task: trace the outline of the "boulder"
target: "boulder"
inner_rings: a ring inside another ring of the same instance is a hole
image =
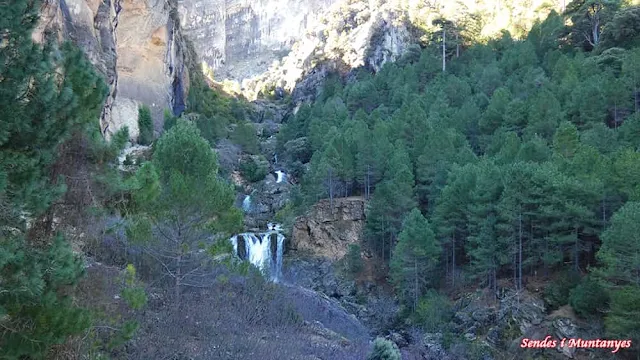
[[[391,341],[395,343],[398,347],[398,348],[402,348],[408,346],[408,342],[406,338],[401,334],[397,332],[391,332],[386,338]]]
[[[579,338],[578,334],[577,327],[570,318],[561,317],[553,320],[551,327],[555,334],[556,338],[561,339],[565,338],[569,339],[574,338]],[[559,344],[558,349],[563,355],[569,358],[574,358],[577,348],[575,347],[567,347],[569,346],[561,347]]]

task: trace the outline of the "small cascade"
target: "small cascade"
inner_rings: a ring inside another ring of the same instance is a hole
[[[279,233],[277,235],[277,246],[276,261],[275,276],[274,280],[275,282],[279,282],[282,276],[283,251],[285,236]]]
[[[283,172],[279,170],[275,172],[277,176],[276,183],[280,183],[286,180],[286,174]]]
[[[230,240],[233,246],[235,255],[244,260],[248,260],[252,264],[269,275],[272,281],[277,282],[281,279],[283,258],[284,244],[285,237],[281,232],[281,225],[269,223],[267,232],[261,233],[244,233],[233,236]],[[240,254],[241,243],[245,249],[244,254]],[[275,250],[275,255],[272,251]]]
[[[242,208],[245,213],[248,213],[251,209],[251,197],[250,195],[246,195],[242,203]]]

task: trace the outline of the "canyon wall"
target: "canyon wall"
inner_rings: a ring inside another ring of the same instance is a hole
[[[215,80],[230,79],[239,80],[257,75],[266,71],[273,60],[281,58],[290,50],[294,42],[302,38],[308,28],[318,21],[319,14],[338,0],[179,0],[178,7],[181,23],[187,35],[193,42],[199,57],[209,68],[213,69]]]
[[[157,128],[161,126],[164,110],[169,108],[178,114],[184,107],[184,100],[188,91],[187,48],[178,20],[175,2],[162,0],[48,0],[43,3],[40,22],[33,34],[33,40],[43,42],[45,31],[57,32],[59,41],[70,40],[81,48],[95,67],[103,76],[110,89],[100,120],[103,135],[107,138],[126,125],[133,141],[139,134],[137,122],[138,107],[144,103],[150,107]]]

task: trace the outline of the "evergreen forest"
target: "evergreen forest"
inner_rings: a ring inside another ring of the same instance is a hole
[[[375,72],[365,67],[328,75],[311,103],[289,104],[290,98],[276,100],[294,108],[276,135],[276,151],[294,181],[290,201],[276,216],[287,228],[319,201],[362,196],[367,206],[361,245],[351,247],[347,256],[348,270],[354,278],[364,271],[359,251],[367,251],[376,261],[381,288],[387,285],[399,309],[385,331],[409,328],[428,333],[443,333],[449,345],[466,341],[452,328],[456,299],[479,292],[488,303],[498,303],[506,295],[537,291],[549,310],[570,309],[579,320],[593,325],[602,339],[632,339],[631,349],[621,349],[616,358],[640,358],[640,31],[640,5],[620,0],[573,0],[562,13],[554,11],[518,36],[505,30],[498,38],[482,37],[472,23],[440,18],[429,24],[426,43],[411,45],[400,59]],[[50,38],[40,45],[30,38],[38,22],[39,0],[0,2],[0,344],[0,359],[144,359],[145,352],[129,353],[128,345],[151,331],[143,319],[163,317],[147,309],[156,301],[150,286],[162,286],[174,312],[183,317],[192,301],[209,297],[188,289],[219,288],[219,326],[227,313],[242,316],[248,324],[282,330],[282,337],[295,337],[302,320],[288,304],[275,301],[287,290],[265,281],[249,264],[233,261],[228,237],[243,231],[243,213],[236,203],[237,191],[219,148],[225,144],[264,161],[250,118],[250,103],[211,87],[194,64],[185,114],[166,113],[163,129],[155,134],[149,108],[139,108],[140,145],[149,145],[151,156],[126,159],[124,171],[117,161],[130,139],[126,126],[106,141],[98,123],[109,88],[78,46]],[[126,236],[127,244],[108,256],[121,268],[110,278],[123,301],[96,300],[98,282],[85,281],[96,265],[87,259],[104,259],[109,240]],[[378,338],[357,357],[330,353],[326,359],[412,359],[389,340]],[[266,177],[266,161],[242,162],[240,171],[249,182]],[[486,359],[486,351],[473,347],[460,358]],[[251,308],[223,308],[239,298]],[[268,353],[274,356],[283,345],[275,344]]]

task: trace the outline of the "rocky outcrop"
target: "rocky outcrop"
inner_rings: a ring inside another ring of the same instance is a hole
[[[290,92],[295,103],[311,100],[315,97],[328,73],[337,72],[346,75],[351,70],[358,67],[366,67],[373,71],[379,71],[386,62],[398,60],[410,45],[419,42],[419,32],[412,24],[407,12],[390,3],[378,3],[374,1],[351,1],[337,3],[324,14],[316,26],[308,29],[305,36],[294,45],[291,52],[279,62],[270,67],[268,73],[243,82],[243,91],[248,98],[280,88]]]
[[[452,327],[454,331],[468,340],[489,346],[499,352],[505,352],[517,358],[538,358],[562,360],[569,358],[587,358],[588,353],[594,350],[582,349],[568,346],[562,347],[560,340],[565,339],[594,339],[604,337],[600,328],[587,325],[578,319],[568,305],[548,314],[543,300],[537,294],[524,290],[518,293],[508,289],[502,293],[498,302],[492,299],[488,293],[479,292],[462,297],[455,303]],[[520,348],[522,339],[543,340],[548,337],[557,341],[557,346],[553,348]]]
[[[290,50],[293,43],[301,38],[307,28],[317,21],[320,13],[338,0],[185,0],[179,0],[179,10],[182,26],[193,41],[199,56],[206,65],[214,70],[216,79],[230,79],[241,80],[265,72],[273,60],[279,59]]]
[[[127,126],[132,140],[138,137],[137,115],[139,105],[144,104],[150,106],[157,127],[161,124],[164,110],[171,109],[176,113],[183,109],[185,96],[188,89],[188,74],[186,63],[189,59],[186,41],[182,35],[173,0],[49,0],[42,6],[40,23],[32,35],[35,41],[42,42],[47,31],[57,32],[59,41],[70,40],[80,47],[95,67],[103,76],[110,90],[101,115],[101,128],[104,136],[108,138],[122,127]]]
[[[293,227],[292,238],[289,244],[291,250],[303,252],[313,256],[334,260],[340,259],[347,253],[349,244],[359,243],[365,220],[365,200],[361,197],[335,198],[332,205],[329,199],[322,200],[313,206],[307,215],[297,218]]]

